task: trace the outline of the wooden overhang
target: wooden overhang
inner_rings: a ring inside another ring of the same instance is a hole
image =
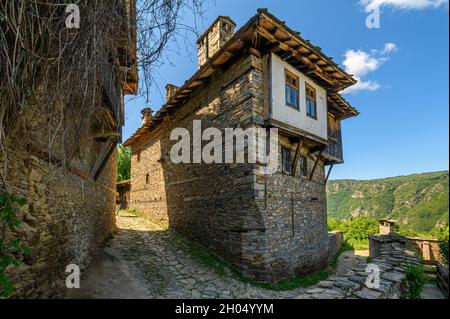
[[[332,94],[328,94],[328,111],[334,115],[337,120],[344,120],[351,117],[358,116],[359,112],[349,104],[349,102],[344,99],[340,94],[336,93],[330,93]]]
[[[124,94],[129,94],[136,95],[138,91],[138,78],[137,55],[136,40],[137,42],[136,29],[136,0],[123,0],[126,17],[127,15],[126,23],[119,45],[119,50],[121,54],[120,63],[120,67],[124,74],[122,86]]]
[[[331,111],[335,112],[342,119],[357,115],[357,111],[341,97],[338,92],[356,83],[355,79],[324,54],[319,47],[315,46],[309,41],[300,37],[300,33],[292,30],[265,9],[258,9],[258,13],[253,17],[228,40],[226,44],[207,61],[166,103],[155,115],[151,121],[137,130],[123,145],[131,146],[138,141],[141,137],[161,123],[167,115],[173,114],[175,110],[182,106],[190,99],[192,94],[207,84],[209,77],[218,70],[225,68],[238,59],[246,51],[258,52],[262,54],[273,52],[311,78],[327,90],[328,94],[332,96],[329,100],[332,105]]]

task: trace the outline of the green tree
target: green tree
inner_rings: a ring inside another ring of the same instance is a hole
[[[378,220],[374,218],[364,217],[359,217],[348,220],[346,223],[344,229],[346,239],[352,241],[352,240],[357,241],[363,241],[367,240],[370,235],[378,234],[379,229],[379,224]]]
[[[117,181],[121,181],[130,179],[131,173],[131,151],[130,149],[123,146],[124,145],[119,145],[118,152],[117,177]]]
[[[344,222],[336,218],[332,217],[328,217],[328,231],[343,231],[344,227]]]

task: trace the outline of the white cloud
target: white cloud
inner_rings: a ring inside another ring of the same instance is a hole
[[[419,10],[429,8],[438,8],[442,6],[449,6],[449,0],[360,0],[359,2],[364,8],[366,12],[373,12],[376,8],[387,7],[391,7],[395,9],[412,10]]]
[[[364,51],[360,50],[355,51],[353,50],[348,50],[344,56],[345,58],[343,62],[344,67],[347,72],[355,76],[361,77],[365,75],[370,72],[374,71],[380,67],[380,61],[370,54]]]
[[[379,89],[381,85],[375,81],[364,79],[366,75],[377,70],[381,65],[389,59],[386,55],[396,51],[398,47],[393,43],[386,43],[382,51],[372,49],[369,53],[362,50],[347,50],[344,56],[343,66],[346,72],[353,75],[358,82],[354,85],[341,92],[344,94],[355,93],[364,90],[374,91]]]
[[[396,44],[392,43],[386,43],[384,49],[383,48],[382,54],[389,54],[389,53],[397,51],[397,47]]]
[[[361,78],[355,77],[358,81],[356,84],[348,88],[341,92],[343,94],[353,94],[363,90],[374,91],[378,90],[381,86],[380,84],[375,81],[368,80],[366,81],[359,79]]]

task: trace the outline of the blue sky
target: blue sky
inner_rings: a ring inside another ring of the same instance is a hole
[[[362,114],[343,123],[343,131],[345,163],[334,167],[331,179],[369,179],[448,169],[449,157],[449,19],[448,0],[365,0],[365,4],[355,0],[217,0],[209,2],[205,9],[205,21],[198,23],[199,32],[205,30],[218,15],[229,15],[241,28],[256,12],[257,8],[266,8],[293,29],[301,32],[303,37],[322,48],[324,52],[359,78],[361,83],[356,89],[344,95]],[[147,105],[158,111],[164,103],[165,83],[181,85],[197,71],[197,50],[195,46],[196,35],[188,36],[188,43],[171,44],[166,52],[166,62],[154,73],[155,81],[148,104],[143,98],[128,99],[126,106],[126,124],[124,130],[124,139],[128,138],[141,124],[140,110]],[[368,15],[365,9],[375,5],[381,6],[381,24],[379,29],[367,29],[365,21]],[[192,25],[194,20],[190,16],[183,22]]]

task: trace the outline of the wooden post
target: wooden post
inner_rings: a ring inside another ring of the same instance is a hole
[[[325,184],[327,184],[327,182],[330,176],[332,170],[334,166],[334,164],[332,164],[329,169],[325,180]]]
[[[117,137],[113,136],[111,136],[104,145],[99,156],[96,161],[90,172],[90,177],[95,180],[96,180],[101,173],[105,165],[117,144]]]
[[[322,154],[323,150],[321,150],[317,156],[312,170],[310,174],[309,178],[310,182],[312,179],[318,164],[318,162]]]
[[[298,142],[295,155],[293,161],[292,166],[292,170],[291,174],[294,178],[296,171],[300,155],[301,148],[303,143],[303,138],[300,138],[299,142]]]

